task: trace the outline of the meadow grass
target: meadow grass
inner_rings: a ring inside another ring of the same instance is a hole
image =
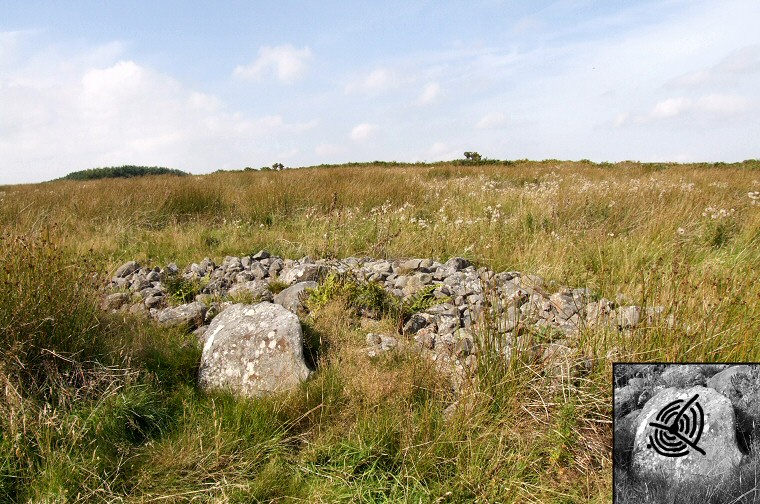
[[[760,243],[760,168],[756,161],[727,165],[598,164],[551,161],[468,164],[402,165],[375,164],[123,180],[71,181],[0,187],[1,262],[0,275],[0,384],[5,389],[0,409],[0,501],[22,502],[609,502],[612,492],[611,361],[758,361]],[[133,259],[150,266],[253,253],[263,248],[283,257],[428,257],[443,261],[458,255],[495,270],[515,270],[543,275],[550,291],[562,285],[591,288],[598,296],[649,306],[662,306],[676,323],[652,322],[625,334],[603,328],[584,330],[575,343],[593,363],[587,374],[558,383],[527,356],[501,366],[494,352],[488,353],[450,421],[444,421],[443,410],[456,399],[446,378],[419,358],[403,353],[370,359],[362,350],[366,333],[395,331],[397,310],[385,310],[380,321],[368,322],[350,309],[358,296],[378,294],[343,288],[314,300],[314,310],[305,324],[319,370],[294,393],[253,400],[199,392],[193,383],[201,350],[190,336],[137,319],[104,314],[97,309],[99,289],[120,263]]]

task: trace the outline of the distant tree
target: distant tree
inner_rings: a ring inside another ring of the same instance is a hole
[[[272,169],[276,171],[280,171],[284,169],[285,168],[283,164],[278,162],[272,165]]]
[[[464,156],[467,160],[477,162],[481,161],[481,156],[478,152],[474,152],[466,151],[468,152],[464,152]]]

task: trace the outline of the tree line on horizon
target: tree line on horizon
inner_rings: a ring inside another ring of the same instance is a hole
[[[72,172],[62,178],[62,180],[93,180],[107,178],[129,178],[153,175],[163,175],[186,176],[191,174],[180,170],[154,166],[152,167],[128,165],[117,167],[111,167],[95,168]]]

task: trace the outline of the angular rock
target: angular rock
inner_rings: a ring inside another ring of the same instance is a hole
[[[418,273],[408,278],[402,290],[403,290],[404,296],[409,296],[415,294],[421,290],[432,282],[432,275],[428,273]]]
[[[297,313],[303,306],[303,300],[305,296],[305,289],[317,288],[317,282],[313,281],[305,281],[294,284],[280,292],[274,297],[274,303],[282,306],[293,313]]]
[[[459,271],[463,270],[471,265],[471,264],[468,260],[461,257],[451,257],[444,265],[454,271]]]
[[[125,278],[139,269],[139,264],[135,261],[130,261],[125,263],[119,267],[116,271],[114,275],[115,278]]]
[[[638,399],[641,394],[641,390],[629,385],[615,389],[613,395],[613,403],[614,417],[617,418],[625,415],[636,408],[638,403]]]
[[[742,459],[735,435],[734,412],[728,399],[714,390],[700,386],[683,389],[671,388],[663,389],[647,402],[639,415],[632,457],[632,467],[638,477],[662,476],[671,481],[704,483],[719,480],[723,477],[731,475]]]
[[[435,329],[429,326],[420,330],[415,334],[414,339],[417,348],[421,350],[431,350],[435,348],[436,340],[436,336]]]
[[[166,301],[164,296],[155,295],[145,298],[144,303],[145,307],[149,309],[154,308],[160,308]]]
[[[733,366],[715,375],[708,381],[707,386],[715,390],[725,396],[730,400],[737,418],[737,426],[741,444],[748,446],[754,441],[760,440],[760,366],[746,364]]]
[[[557,311],[557,317],[561,320],[566,320],[577,314],[579,311],[579,306],[576,302],[576,300],[572,295],[572,293],[559,292],[550,296],[550,301],[552,305]]]
[[[432,317],[421,314],[413,314],[409,319],[403,326],[403,334],[415,334],[421,329],[429,325],[430,321]]]
[[[634,328],[639,324],[640,318],[640,308],[637,306],[631,305],[633,306],[625,306],[617,308],[616,312],[617,316],[617,324],[620,329],[630,329]]]
[[[198,301],[164,309],[159,313],[158,320],[160,324],[173,327],[176,326],[185,326],[190,330],[203,325],[207,308],[206,305]]]
[[[254,260],[260,261],[260,260],[269,258],[271,257],[269,252],[265,250],[262,249],[251,257]]]
[[[316,281],[324,267],[313,264],[301,264],[285,269],[280,276],[280,280],[285,283],[292,285],[300,282],[311,281]]]
[[[254,397],[276,392],[291,390],[311,375],[303,356],[303,334],[298,318],[279,304],[261,303],[254,305],[236,304],[229,307],[213,320],[206,332],[198,378],[199,386],[205,390],[226,389],[243,396]]]
[[[114,293],[107,296],[103,301],[101,306],[103,310],[117,310],[130,301],[131,297],[130,293]]]
[[[245,293],[250,293],[253,297],[259,301],[264,301],[271,302],[273,298],[269,288],[268,282],[259,280],[253,280],[236,284],[228,290],[228,295],[237,295]]]
[[[677,365],[668,365],[659,377],[665,387],[684,388],[695,386],[705,386],[707,381],[700,365],[692,364],[681,364]]]

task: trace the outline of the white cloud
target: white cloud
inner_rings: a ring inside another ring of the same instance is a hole
[[[421,106],[429,105],[435,103],[440,97],[442,93],[439,83],[433,82],[427,84],[415,103]]]
[[[366,140],[372,136],[378,129],[377,125],[375,125],[368,123],[362,123],[357,125],[352,129],[350,134],[350,138],[355,141],[362,141]]]
[[[648,116],[653,119],[665,119],[674,117],[688,111],[693,107],[690,99],[682,97],[676,98],[669,98],[656,104]]]
[[[190,89],[171,77],[127,59],[113,61],[105,65],[90,65],[92,57],[72,58],[67,65],[59,65],[38,54],[31,66],[20,65],[13,74],[0,74],[0,85],[3,95],[0,105],[0,181],[4,183],[45,180],[61,176],[71,171],[95,167],[128,164],[162,165],[193,171],[207,171],[218,168],[237,168],[282,157],[295,156],[298,138],[290,137],[312,130],[319,124],[318,120],[288,122],[280,113],[254,117],[228,110],[224,103],[215,96]]]
[[[647,115],[641,116],[636,121],[642,123],[654,120],[669,119],[692,113],[703,113],[721,116],[730,116],[743,114],[751,110],[754,106],[753,101],[744,96],[737,95],[716,93],[699,97],[695,99],[684,97],[671,98],[658,102]]]
[[[476,125],[476,129],[493,129],[498,128],[506,124],[506,117],[503,113],[497,112],[492,112],[487,114],[480,119]]]
[[[289,44],[274,47],[268,46],[261,47],[258,52],[258,58],[248,66],[238,65],[233,72],[233,76],[242,80],[254,79],[258,80],[270,72],[274,73],[281,82],[291,83],[303,76],[306,70],[308,61],[313,57],[309,46],[298,50]]]
[[[346,85],[345,89],[346,93],[360,93],[370,95],[374,95],[394,89],[400,86],[401,80],[395,72],[385,68],[377,68],[365,76],[351,81]]]

